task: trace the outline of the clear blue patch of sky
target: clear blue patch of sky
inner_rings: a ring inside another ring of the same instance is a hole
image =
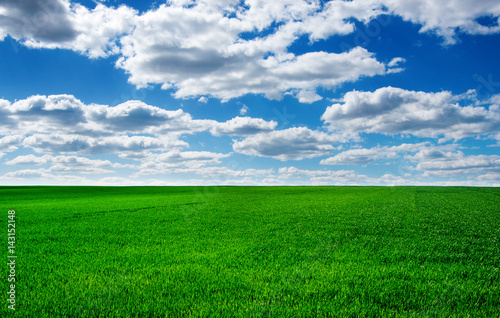
[[[15,42],[12,38],[8,38],[0,43],[0,96],[10,101],[17,99],[23,99],[33,95],[71,94],[85,103],[111,104],[123,95],[128,95],[135,88],[127,83],[127,76],[123,71],[114,69],[114,57],[92,60],[87,57],[68,50],[31,49]]]
[[[472,138],[466,138],[461,140],[460,145],[464,148],[458,149],[463,152],[467,155],[499,155],[500,151],[500,147],[496,146],[497,145],[497,141],[489,139],[480,139],[470,137]]]
[[[218,153],[227,153],[232,152],[232,138],[229,136],[214,136],[209,132],[198,132],[200,133],[185,135],[183,135],[179,138],[189,144],[189,148],[183,150],[190,151],[206,151]]]

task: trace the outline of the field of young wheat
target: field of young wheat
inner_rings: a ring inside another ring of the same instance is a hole
[[[398,187],[0,187],[0,229],[4,253],[0,273],[4,300],[0,310],[1,317],[229,317],[442,317],[500,317],[500,188]],[[9,243],[8,238],[9,210],[15,211],[15,311],[9,308]]]

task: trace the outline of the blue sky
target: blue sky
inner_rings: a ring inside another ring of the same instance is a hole
[[[300,0],[261,1],[208,0],[136,1],[95,1],[33,0],[0,2],[0,184],[153,185],[447,185],[500,186],[500,25],[500,5],[496,0],[436,2],[425,0],[304,1]]]

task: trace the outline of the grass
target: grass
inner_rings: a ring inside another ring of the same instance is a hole
[[[500,317],[500,188],[382,187],[39,187],[0,187],[0,216],[5,264],[7,259],[7,210],[16,210],[16,312],[9,310],[6,300],[0,310],[0,317],[209,317]],[[4,264],[0,269],[6,299],[8,267]]]

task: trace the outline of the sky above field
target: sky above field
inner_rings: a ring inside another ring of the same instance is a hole
[[[463,185],[500,186],[500,2],[496,0],[469,1],[391,0],[316,1],[312,0],[212,0],[130,1],[4,0],[0,2],[0,184],[149,185]]]

